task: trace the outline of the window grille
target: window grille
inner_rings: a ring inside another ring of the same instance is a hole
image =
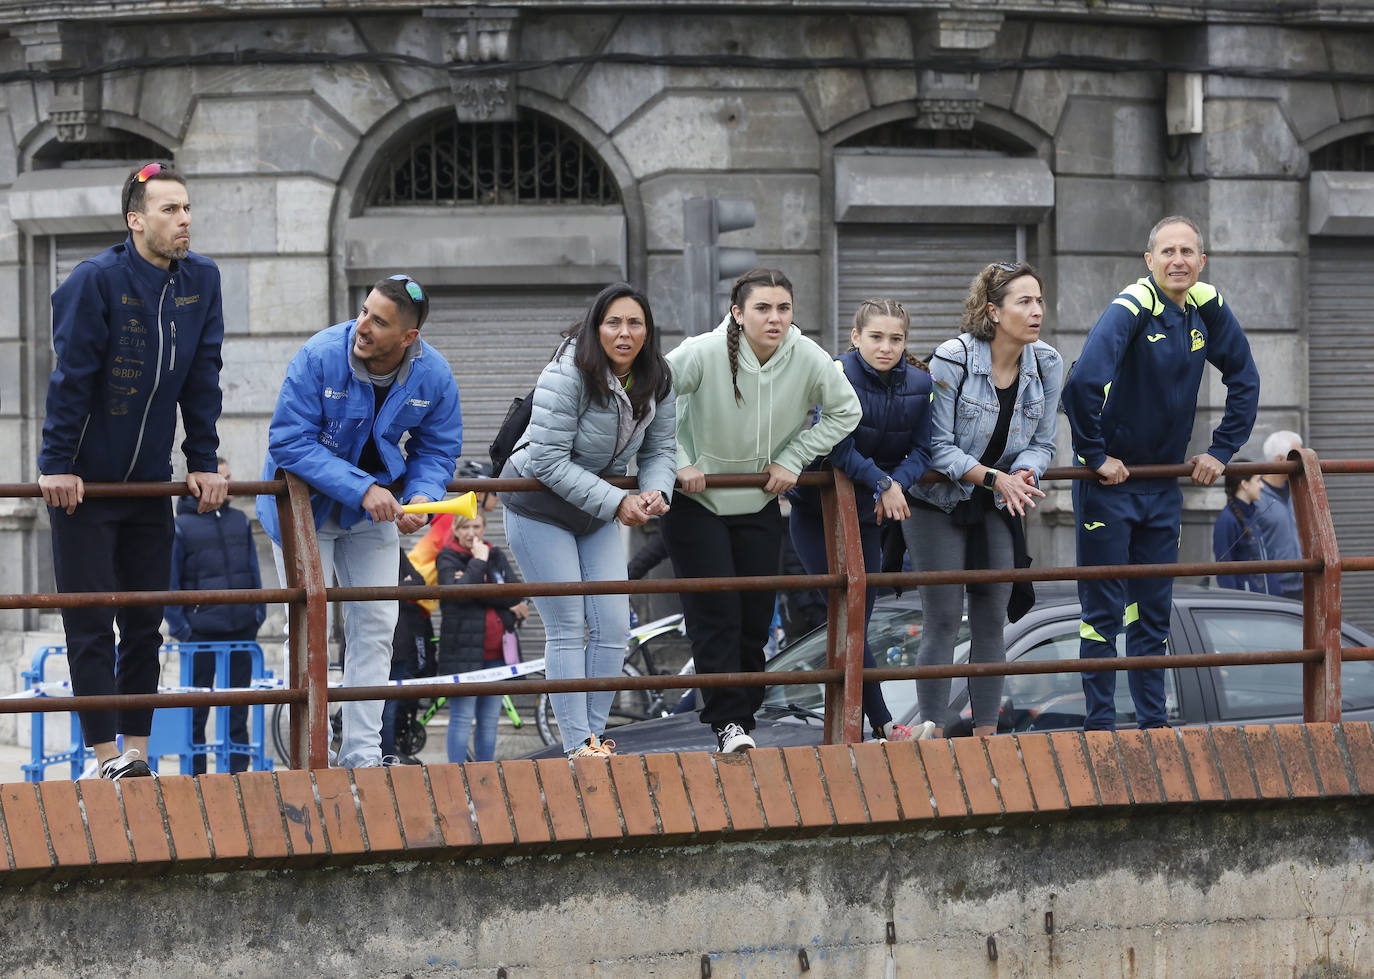
[[[882,149],[901,149],[998,152],[1023,152],[1023,147],[1008,145],[1006,140],[993,137],[979,130],[931,130],[918,128],[913,117],[889,122],[861,132],[839,143],[839,148]]]
[[[1335,171],[1356,171],[1367,172],[1374,171],[1374,133],[1362,133],[1331,143],[1312,152],[1310,158],[1310,170]]]
[[[367,199],[373,206],[459,205],[616,204],[620,202],[618,188],[602,162],[582,138],[552,118],[524,109],[514,122],[460,122],[450,116],[436,118],[405,138],[384,156]]]

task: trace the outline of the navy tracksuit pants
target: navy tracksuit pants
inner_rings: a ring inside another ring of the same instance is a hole
[[[1127,487],[1131,484],[1104,486],[1094,481],[1077,480],[1073,487],[1078,565],[1171,564],[1177,561],[1181,529],[1182,491],[1175,481]],[[1135,579],[1081,580],[1078,587],[1082,607],[1080,658],[1116,657],[1116,640],[1124,626],[1126,656],[1166,654],[1172,604],[1173,577]],[[1140,729],[1168,724],[1163,670],[1132,670],[1126,674]],[[1116,721],[1116,671],[1081,674],[1086,702],[1085,730],[1114,730]]]

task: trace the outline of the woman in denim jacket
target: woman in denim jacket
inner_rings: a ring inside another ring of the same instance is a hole
[[[1036,485],[1055,453],[1056,412],[1063,376],[1063,360],[1055,349],[1038,339],[1045,309],[1041,278],[1026,263],[994,263],[972,279],[963,317],[964,334],[939,346],[932,360],[931,468],[951,481],[912,486],[913,509],[903,528],[917,571],[1015,567],[1018,552],[1025,554],[1021,518],[1043,493]],[[972,664],[1005,661],[1003,633],[1012,586],[1009,582],[974,585],[922,585],[923,631],[918,660],[919,665],[950,664],[967,589]],[[971,677],[969,687],[975,736],[996,733],[1003,677]],[[951,686],[949,678],[916,681],[921,720],[935,724],[935,736],[942,735]]]

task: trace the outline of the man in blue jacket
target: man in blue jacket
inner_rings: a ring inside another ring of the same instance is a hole
[[[213,262],[190,251],[190,205],[183,176],[167,164],[150,163],[128,175],[121,198],[129,235],[126,241],[80,263],[52,295],[55,366],[50,378],[38,465],[40,490],[49,509],[55,578],[59,592],[165,590],[169,578],[173,523],[169,501],[165,497],[85,499],[85,482],[168,482],[178,407],[183,421],[188,488],[202,513],[216,510],[226,499],[227,484],[216,469],[223,322],[219,271]],[[74,694],[79,696],[157,692],[162,606],[141,606],[114,610],[104,607],[62,610]],[[151,775],[145,758],[153,711],[81,711],[84,741],[92,748],[103,778]],[[117,657],[114,636],[115,620],[121,632]],[[124,736],[124,754],[117,749],[117,734]]]
[[[262,585],[256,546],[248,516],[227,502],[211,513],[200,513],[194,501],[184,496],[177,508],[169,590],[261,589]],[[197,643],[253,643],[266,614],[266,604],[167,605],[165,616],[171,635],[179,641]],[[228,686],[239,688],[248,686],[252,679],[252,661],[248,648],[237,648],[230,651]],[[215,686],[216,656],[214,650],[197,650],[192,664],[192,683],[200,688]],[[228,737],[233,744],[245,745],[249,742],[248,705],[228,707]],[[209,707],[192,708],[192,736],[195,743],[204,743]],[[229,757],[229,772],[247,771],[252,755],[234,751]],[[206,773],[206,754],[193,755],[193,775]],[[227,482],[232,478],[228,462],[220,457],[217,471]]]
[[[421,528],[426,517],[404,513],[390,485],[401,484],[400,499],[413,503],[442,499],[460,453],[462,429],[458,389],[449,365],[437,350],[418,337],[429,308],[422,286],[407,275],[394,275],[375,284],[356,319],[330,327],[312,337],[291,361],[270,426],[263,479],[275,479],[279,468],[295,474],[312,486],[311,503],[326,577],[331,567],[341,587],[395,586],[399,537]],[[383,685],[388,681],[397,616],[396,600],[345,604],[345,686]],[[336,761],[346,768],[384,765],[380,747],[382,701],[344,703],[342,741]],[[286,581],[275,497],[259,496],[257,516],[273,542],[279,578]],[[404,454],[399,444],[408,435]]]
[[[1163,218],[1151,231],[1144,259],[1151,274],[1126,287],[1107,308],[1089,334],[1061,396],[1079,462],[1098,473],[1101,480],[1075,480],[1073,492],[1079,565],[1175,563],[1181,532],[1182,492],[1176,479],[1128,479],[1131,465],[1183,463],[1191,434],[1205,361],[1218,367],[1227,390],[1225,410],[1207,451],[1189,457],[1194,484],[1211,485],[1251,434],[1258,404],[1259,375],[1243,330],[1215,288],[1197,280],[1206,260],[1199,226],[1183,215]],[[1081,658],[1115,657],[1116,638],[1125,625],[1127,656],[1167,653],[1173,578],[1080,580]],[[1131,670],[1127,676],[1140,728],[1168,726],[1163,670]],[[1112,730],[1115,726],[1115,672],[1083,673],[1086,707],[1085,730]]]

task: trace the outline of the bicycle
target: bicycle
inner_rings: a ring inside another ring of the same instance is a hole
[[[627,635],[627,654],[621,670],[623,676],[666,675],[655,661],[650,644],[654,640],[672,633],[685,637],[685,624],[681,612],[639,626],[632,613],[632,625]],[[626,690],[617,692],[607,719],[607,728],[630,722],[665,716],[673,712],[679,693],[671,690],[668,695],[676,699],[670,704],[661,690]],[[538,695],[535,707],[536,729],[545,745],[562,744],[555,714],[548,693]],[[683,675],[695,672],[690,658],[678,674]],[[643,671],[632,660],[636,659],[643,664]]]

